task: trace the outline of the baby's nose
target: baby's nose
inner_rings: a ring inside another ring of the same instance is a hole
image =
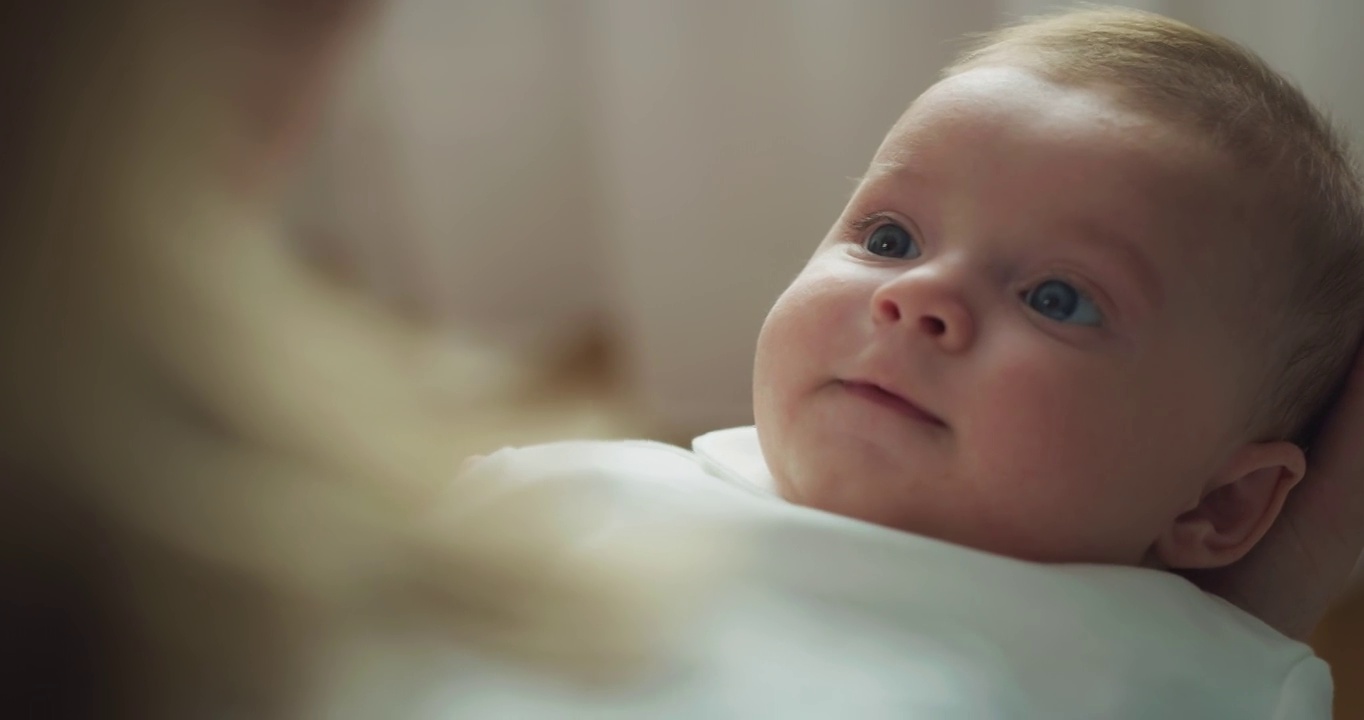
[[[900,279],[880,287],[873,299],[872,308],[874,321],[879,325],[896,326],[927,338],[949,352],[959,352],[968,348],[974,339],[975,329],[972,315],[959,293],[941,281]]]

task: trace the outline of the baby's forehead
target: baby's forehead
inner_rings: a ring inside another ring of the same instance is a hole
[[[882,150],[920,149],[949,137],[971,142],[1011,140],[1015,149],[1033,149],[1058,155],[1097,154],[1109,161],[1143,161],[1160,166],[1177,166],[1181,172],[1204,170],[1200,175],[1222,172],[1229,181],[1237,176],[1230,157],[1203,132],[1175,118],[1143,106],[1117,86],[1100,83],[1077,84],[1055,81],[1022,66],[984,66],[946,77],[922,93],[901,116],[882,145]]]
[[[1244,174],[1232,157],[1204,136],[1167,119],[1129,107],[1108,87],[1079,87],[1053,82],[1024,69],[989,67],[949,77],[930,88],[910,106],[887,135],[871,163],[871,175],[914,171],[933,183],[965,178],[980,182],[1004,183],[1011,179],[1028,184],[1047,179],[1064,196],[1036,198],[1055,205],[1107,203],[1114,214],[1137,208],[1144,215],[1169,216],[1177,220],[1206,219],[1214,205],[1242,208],[1229,214],[1237,216],[1253,205]]]
[[[1187,118],[1144,106],[1120,87],[1097,83],[1078,85],[1051,80],[1022,66],[985,66],[949,76],[925,91],[908,107],[884,140],[872,164],[878,167],[915,164],[917,159],[945,155],[985,162],[1006,174],[1014,165],[1031,160],[1060,172],[1068,169],[1084,175],[1077,187],[1108,181],[1155,198],[1175,217],[1204,218],[1218,205],[1235,220],[1264,206],[1263,174],[1245,166],[1237,155]]]

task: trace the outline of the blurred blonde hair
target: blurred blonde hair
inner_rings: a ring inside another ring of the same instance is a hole
[[[430,634],[552,668],[602,668],[635,657],[653,605],[623,554],[577,564],[571,578],[555,569],[556,530],[543,508],[513,503],[435,524],[431,509],[459,504],[487,488],[449,483],[460,460],[442,422],[407,372],[418,334],[379,309],[324,283],[284,250],[269,199],[244,192],[238,159],[253,153],[250,103],[245,76],[270,77],[269,61],[288,62],[290,24],[332,22],[368,3],[51,0],[0,9],[0,81],[7,109],[0,116],[3,246],[0,250],[0,326],[7,343],[0,380],[0,534],[4,716],[182,717],[233,711],[252,718],[309,715],[327,658],[353,639],[376,635]]]

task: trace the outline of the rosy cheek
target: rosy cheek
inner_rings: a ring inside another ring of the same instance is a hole
[[[785,345],[785,349],[795,350],[820,356],[837,347],[840,340],[865,312],[865,304],[858,300],[858,287],[844,279],[822,274],[811,274],[798,279],[776,304],[769,321],[773,326],[774,338]]]
[[[1085,364],[1070,361],[1039,342],[1020,338],[1000,346],[988,366],[981,367],[977,392],[973,392],[973,430],[982,462],[988,462],[995,471],[1059,474],[1069,467],[1077,469],[1100,464],[1110,455],[1111,436],[1125,433],[1121,428],[1129,423],[1121,418],[1121,400],[1114,391],[1122,385]]]
[[[827,323],[821,315],[821,308],[816,298],[799,286],[792,286],[775,304],[765,321],[759,336],[754,372],[755,401],[761,406],[756,409],[761,413],[765,409],[785,414],[786,406],[811,372],[810,364],[813,353],[817,353],[821,346],[821,330]]]

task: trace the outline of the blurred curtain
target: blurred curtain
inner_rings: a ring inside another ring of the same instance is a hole
[[[1022,0],[498,0],[399,0],[329,118],[300,191],[295,218],[310,249],[381,294],[421,314],[528,355],[551,353],[587,333],[604,330],[619,341],[629,382],[645,408],[666,425],[686,431],[748,422],[751,351],[764,312],[832,222],[887,127],[952,56],[958,36],[1055,4]],[[1364,25],[1364,5],[1345,0],[1154,0],[1127,4],[1163,12],[1244,41],[1294,78],[1346,123],[1364,129],[1364,95],[1355,78],[1364,53],[1354,34]]]

